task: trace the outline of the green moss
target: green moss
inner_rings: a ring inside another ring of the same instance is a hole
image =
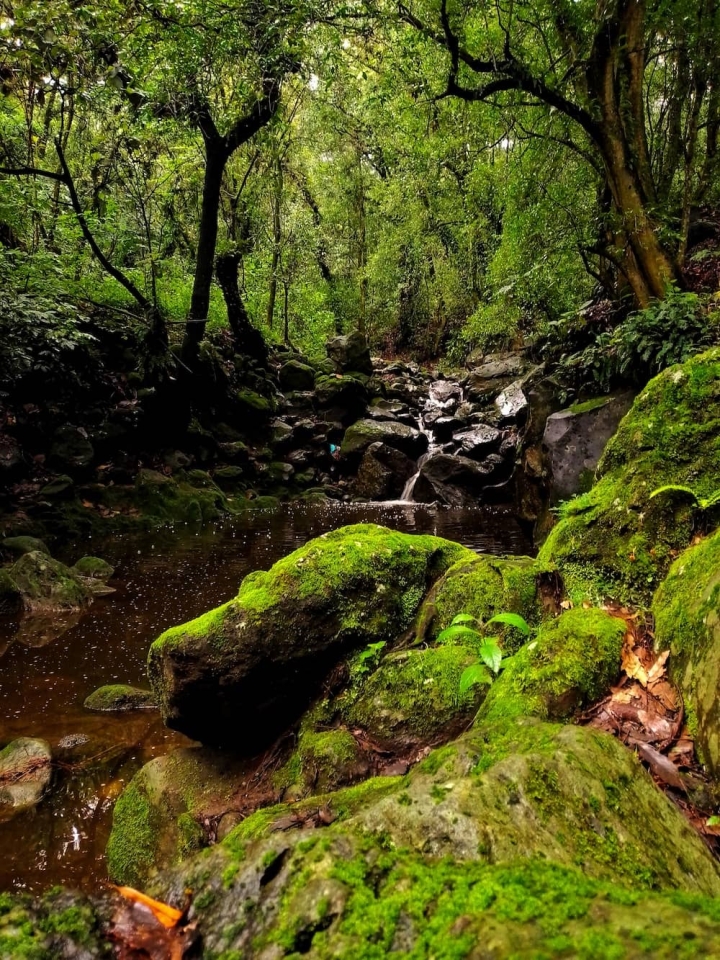
[[[476,659],[474,652],[463,646],[446,645],[430,649],[404,651],[384,657],[378,669],[355,690],[350,690],[337,703],[343,720],[352,726],[359,726],[367,730],[372,739],[387,743],[428,742],[467,723],[477,709],[483,694],[482,688],[477,688],[468,696],[459,698],[459,685],[463,670]]]
[[[652,608],[655,619],[655,631],[657,647],[671,650],[670,666],[671,676],[681,689],[688,721],[701,757],[716,777],[720,772],[720,698],[718,694],[718,673],[720,669],[720,531],[682,553],[671,567],[667,577],[656,593]]]
[[[529,624],[536,625],[548,614],[543,598],[543,587],[550,584],[552,577],[552,566],[538,564],[530,558],[516,557],[506,559],[470,554],[454,564],[436,584],[423,605],[417,620],[416,637],[418,641],[432,639],[450,624],[458,613],[467,613],[484,623],[497,613],[512,612],[520,614]],[[506,650],[512,650],[518,639],[516,631],[498,624],[494,629],[506,644]]]
[[[156,706],[152,692],[122,684],[113,684],[100,687],[87,697],[83,704],[86,709],[99,712],[109,712],[151,708]]]
[[[106,580],[113,576],[114,568],[106,561],[100,558],[91,556],[84,556],[74,564],[73,570],[82,576],[102,580]]]
[[[653,490],[668,484],[690,485],[699,497],[706,497],[720,487],[720,350],[716,348],[667,370],[651,381],[636,401],[607,446],[597,470],[599,478],[590,491],[561,507],[561,519],[540,551],[539,560],[555,562],[564,578],[567,574],[575,603],[587,598],[594,602],[604,593],[626,602],[647,604],[654,589],[659,585],[677,552],[689,544],[694,530],[694,516],[691,504],[671,497],[649,498]]]
[[[604,406],[609,402],[610,397],[596,397],[583,402],[572,404],[569,409],[575,415],[591,412]]]
[[[534,640],[526,644],[508,663],[504,671],[491,687],[478,715],[477,723],[503,718],[534,716],[542,718],[567,716],[583,703],[599,697],[615,679],[619,671],[622,642],[625,631],[625,623],[600,610],[577,608],[566,612],[556,619],[543,624]]]
[[[141,886],[156,860],[160,825],[158,813],[150,802],[146,793],[134,780],[130,782],[117,801],[113,813],[113,827],[108,843],[106,852],[108,875],[113,882],[123,885]]]
[[[334,729],[315,733],[308,724],[304,726],[300,733],[297,746],[290,758],[274,777],[273,782],[277,788],[285,791],[285,799],[296,799],[314,793],[326,793],[357,778],[357,766],[359,759],[359,749],[356,741],[350,732],[344,729]]]

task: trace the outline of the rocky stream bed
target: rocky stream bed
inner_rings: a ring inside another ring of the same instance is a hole
[[[112,774],[122,792],[102,781],[88,789],[114,815],[103,867],[120,889],[87,884],[84,893],[55,891],[30,899],[14,891],[0,896],[0,957],[316,958],[720,957],[720,868],[714,843],[720,762],[717,543],[713,495],[720,489],[720,352],[711,351],[659,375],[634,399],[624,395],[561,410],[546,374],[516,355],[489,359],[465,377],[444,378],[400,365],[373,366],[361,343],[330,347],[335,372],[325,374],[292,357],[278,369],[284,398],[269,420],[273,461],[245,444],[234,491],[224,465],[159,470],[146,465],[109,510],[130,523],[133,509],[177,521],[190,502],[237,514],[228,534],[188,527],[199,538],[218,537],[204,564],[191,563],[184,579],[147,556],[135,567],[97,542],[55,562],[37,542],[5,542],[4,597],[24,609],[7,656],[37,671],[21,652],[87,648],[82,680],[88,694],[100,679],[149,689],[154,709],[127,690],[106,690],[88,703],[93,750],[114,722],[136,740]],[[74,776],[56,748],[82,713],[75,705],[49,745],[38,737],[0,753],[6,815],[22,806],[12,798],[34,788],[36,805],[3,825],[40,823]],[[331,497],[388,500],[386,507],[313,507],[321,491],[311,486],[282,533],[263,491],[247,486],[264,462],[289,492],[304,467]],[[464,688],[460,682],[492,632],[504,657],[491,682]],[[83,617],[46,647],[32,626],[40,615],[60,608]],[[556,522],[536,555],[526,536],[547,501],[583,491],[560,505]],[[103,643],[103,613],[115,604],[135,645]],[[130,622],[133,568],[149,597],[140,629]],[[106,594],[117,574],[86,558],[97,552],[125,576],[117,594]],[[87,498],[70,516],[99,513],[98,502]],[[230,542],[237,532],[251,547],[235,555]],[[394,504],[411,497],[432,507]],[[77,675],[65,690],[80,695]]]

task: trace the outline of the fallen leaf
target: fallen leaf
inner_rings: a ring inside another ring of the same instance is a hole
[[[686,785],[683,776],[669,759],[649,744],[635,741],[635,745],[641,758],[649,765],[652,772],[667,785],[686,791]]]
[[[648,685],[652,684],[660,680],[665,674],[666,670],[665,666],[669,655],[669,650],[660,654],[655,663],[648,671],[647,676]]]
[[[679,706],[679,699],[677,693],[670,683],[664,680],[661,680],[654,683],[650,688],[653,696],[657,698],[667,710],[676,711]]]
[[[183,916],[182,912],[160,901],[154,900],[141,892],[126,886],[119,886],[115,888],[120,895],[133,902],[141,904],[151,911],[151,912],[162,925],[169,928],[176,926]]]
[[[622,652],[622,668],[629,677],[638,681],[643,687],[647,687],[648,674],[634,650],[624,648]]]

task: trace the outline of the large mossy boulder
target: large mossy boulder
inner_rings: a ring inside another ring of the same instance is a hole
[[[465,612],[483,624],[497,614],[509,612],[519,614],[532,626],[536,626],[546,617],[555,612],[555,598],[558,591],[558,579],[551,566],[538,564],[535,560],[525,557],[502,558],[488,555],[469,555],[452,566],[437,582],[424,602],[417,620],[416,641],[434,640],[443,629],[449,626],[457,614]],[[507,650],[516,646],[519,634],[512,628],[498,624],[492,627],[504,641]]]
[[[559,568],[573,601],[611,596],[625,602],[647,603],[679,551],[689,545],[694,532],[696,518],[691,498],[674,496],[670,493],[651,497],[653,492],[666,485],[688,485],[701,499],[720,489],[720,348],[715,348],[682,364],[667,369],[649,383],[635,401],[606,448],[597,469],[597,480],[589,492],[567,503],[561,510],[561,520],[551,532],[539,554],[540,560],[552,560]]]
[[[350,526],[321,536],[274,565],[269,572],[256,572],[245,578],[235,599],[190,623],[170,629],[151,646],[148,664],[149,676],[167,724],[202,742],[231,745],[234,749],[251,752],[265,746],[298,717],[318,691],[319,684],[337,662],[361,647],[381,641],[391,645],[412,623],[419,606],[433,583],[456,561],[472,554],[466,548],[432,536],[411,536],[370,524]]]
[[[143,514],[145,518],[154,524],[162,523],[185,522],[197,523],[210,521],[228,512],[228,505],[223,493],[207,474],[200,471],[191,471],[184,480],[179,481],[153,470],[143,469],[137,474],[132,502]]]
[[[242,761],[208,749],[183,748],[149,762],[137,773],[118,799],[113,812],[113,825],[107,848],[108,875],[116,883],[141,887],[159,870],[179,862],[208,844],[207,834],[202,821],[217,819],[238,804],[247,770]]]
[[[347,375],[326,375],[316,377],[315,390],[315,399],[322,415],[328,420],[340,422],[346,425],[355,421],[363,414],[367,407],[368,401],[368,392],[361,376]]]
[[[671,653],[669,664],[672,678],[680,688],[698,752],[714,777],[720,777],[720,531],[682,553],[672,566],[667,577],[656,593],[652,608],[655,619],[656,644],[660,650],[669,649]]]
[[[416,462],[398,449],[383,442],[373,442],[365,451],[359,466],[356,479],[352,487],[354,495],[369,500],[391,500],[400,498],[408,481],[416,472]]]
[[[406,777],[382,778],[313,801],[337,818],[327,829],[300,829],[306,823],[293,804],[260,811],[239,825],[215,850],[157,879],[154,894],[180,903],[188,886],[195,891],[193,912],[208,955],[278,958],[304,955],[312,958],[409,956],[426,957],[676,957],[688,943],[698,957],[720,947],[720,919],[714,897],[720,893],[720,873],[714,859],[682,814],[658,791],[633,754],[606,733],[530,720],[476,730],[432,753]]]
[[[372,363],[366,337],[357,330],[347,335],[335,337],[328,342],[326,346],[328,357],[332,362],[337,372],[342,373],[353,371],[369,375],[373,372]]]

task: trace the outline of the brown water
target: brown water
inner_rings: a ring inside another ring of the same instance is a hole
[[[178,527],[140,536],[117,536],[109,540],[67,544],[65,560],[72,561],[90,552],[115,564],[114,595],[98,599],[79,621],[56,639],[43,645],[43,636],[20,636],[17,623],[0,622],[0,747],[19,736],[41,737],[51,744],[57,768],[53,786],[38,807],[0,824],[0,888],[39,890],[60,883],[91,889],[105,877],[104,854],[114,801],[125,783],[149,760],[189,741],[163,727],[155,711],[116,715],[93,714],[83,709],[84,698],[100,685],[117,682],[145,686],[145,660],[149,645],[164,629],[197,616],[232,597],[245,574],[268,566],[314,536],[350,523],[377,522],[402,531],[437,534],[488,554],[528,553],[532,547],[513,517],[496,511],[458,510],[399,503],[354,505],[290,505],[273,512],[260,512],[217,526],[195,529]]]

